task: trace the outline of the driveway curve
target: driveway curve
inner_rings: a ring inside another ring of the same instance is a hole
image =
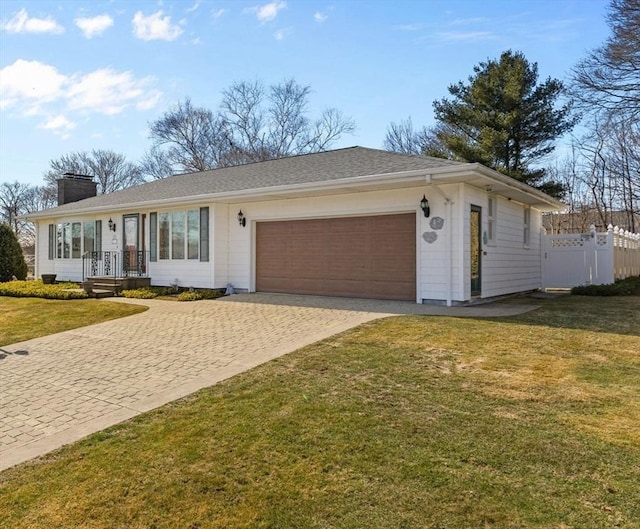
[[[213,384],[272,359],[365,322],[396,314],[429,314],[474,317],[511,315],[531,310],[534,306],[498,305],[459,308],[431,307],[411,303],[263,294],[240,294],[217,300],[183,303],[153,300],[114,299],[118,301],[147,305],[150,310],[133,316],[80,328],[3,347],[0,362],[0,470],[5,469]]]

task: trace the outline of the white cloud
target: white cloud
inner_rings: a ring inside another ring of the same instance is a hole
[[[78,28],[80,28],[86,38],[89,39],[102,34],[105,30],[114,25],[112,17],[106,14],[104,14],[89,18],[78,18],[74,19],[74,22]]]
[[[211,15],[213,19],[217,19],[219,18],[228,12],[228,10],[224,8],[219,8],[221,9],[211,11]]]
[[[173,41],[183,33],[183,29],[178,25],[172,25],[170,16],[162,16],[163,13],[162,10],[145,17],[141,11],[136,12],[132,20],[134,35],[138,38],[145,41],[156,40],[162,40]]]
[[[65,32],[64,27],[60,25],[51,17],[41,18],[29,17],[27,11],[23,8],[12,18],[1,26],[1,28],[11,33],[46,33],[59,34]]]
[[[285,34],[284,30],[279,30],[275,32],[274,36],[276,40],[280,41],[284,39]]]
[[[54,116],[50,116],[45,122],[39,125],[39,129],[40,128],[47,130],[51,130],[55,134],[60,136],[65,139],[70,137],[70,131],[76,128],[76,124],[61,114],[59,114]]]
[[[451,31],[449,32],[439,32],[434,35],[435,40],[443,42],[473,42],[485,40],[492,40],[497,38],[496,35],[488,31],[477,31],[461,32]]]
[[[40,105],[53,101],[62,97],[68,81],[67,77],[57,71],[55,67],[36,61],[28,61],[20,59],[0,70],[0,108],[6,108],[20,104],[26,112],[37,113]]]
[[[418,31],[423,29],[427,26],[426,25],[422,23],[414,23],[410,24],[392,26],[394,30],[405,31]]]
[[[324,22],[328,19],[328,15],[327,15],[319,11],[314,14],[314,20],[319,23],[323,23]]]
[[[455,19],[451,23],[451,25],[473,25],[482,24],[490,22],[490,19],[486,17],[474,17],[472,18]]]
[[[131,71],[119,72],[109,68],[99,69],[88,73],[62,74],[55,67],[36,61],[27,61],[19,58],[12,64],[0,70],[0,109],[13,111],[23,117],[36,117],[44,120],[39,126],[60,135],[68,134],[75,126],[73,116],[93,114],[116,115],[128,108],[134,108],[139,111],[149,110],[157,105],[163,94],[154,87],[155,79],[148,77],[136,78]]]
[[[196,0],[193,6],[187,9],[186,10],[187,13],[197,10],[200,5],[200,0]]]
[[[157,101],[159,92],[147,89],[152,79],[146,78],[136,80],[131,72],[117,72],[109,68],[104,68],[76,78],[70,87],[67,94],[69,108],[73,110],[87,110],[92,112],[113,115],[122,112],[127,106],[134,105],[138,108],[150,109],[149,101]]]
[[[286,8],[286,2],[282,1],[275,1],[259,6],[255,6],[244,10],[245,13],[255,13],[256,17],[261,23],[265,23],[274,20],[277,16],[279,11]]]

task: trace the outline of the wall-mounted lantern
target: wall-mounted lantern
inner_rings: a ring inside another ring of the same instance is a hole
[[[429,203],[426,197],[427,196],[423,194],[423,198],[420,202],[420,206],[424,214],[424,217],[427,218],[430,216],[430,210]]]
[[[242,211],[243,210],[240,210],[237,216],[237,218],[238,222],[241,227],[245,227],[246,225],[246,220],[245,216]]]
[[[116,232],[116,223],[110,218],[109,217],[108,226],[109,230],[113,232]]]

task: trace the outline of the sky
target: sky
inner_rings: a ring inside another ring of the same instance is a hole
[[[541,82],[549,77],[566,80],[572,67],[591,50],[603,44],[609,34],[605,18],[609,0],[278,0],[270,1],[164,0],[0,0],[0,183],[17,181],[39,186],[51,160],[76,151],[109,150],[124,154],[128,160],[136,163],[150,146],[147,125],[188,96],[194,105],[217,109],[223,91],[237,81],[260,81],[266,86],[290,79],[311,87],[310,118],[327,108],[336,108],[355,121],[357,130],[334,144],[335,149],[356,145],[381,149],[389,124],[411,117],[415,126],[433,125],[432,102],[448,96],[447,87],[472,75],[474,66],[507,50],[522,51],[529,61],[537,63]]]

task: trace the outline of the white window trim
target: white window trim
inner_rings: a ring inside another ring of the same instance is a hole
[[[523,213],[523,247],[528,249],[530,245],[531,223],[531,208],[528,206],[524,206]]]
[[[498,200],[497,195],[491,193],[488,195],[487,206],[487,237],[486,246],[495,246],[497,243],[497,210]]]

